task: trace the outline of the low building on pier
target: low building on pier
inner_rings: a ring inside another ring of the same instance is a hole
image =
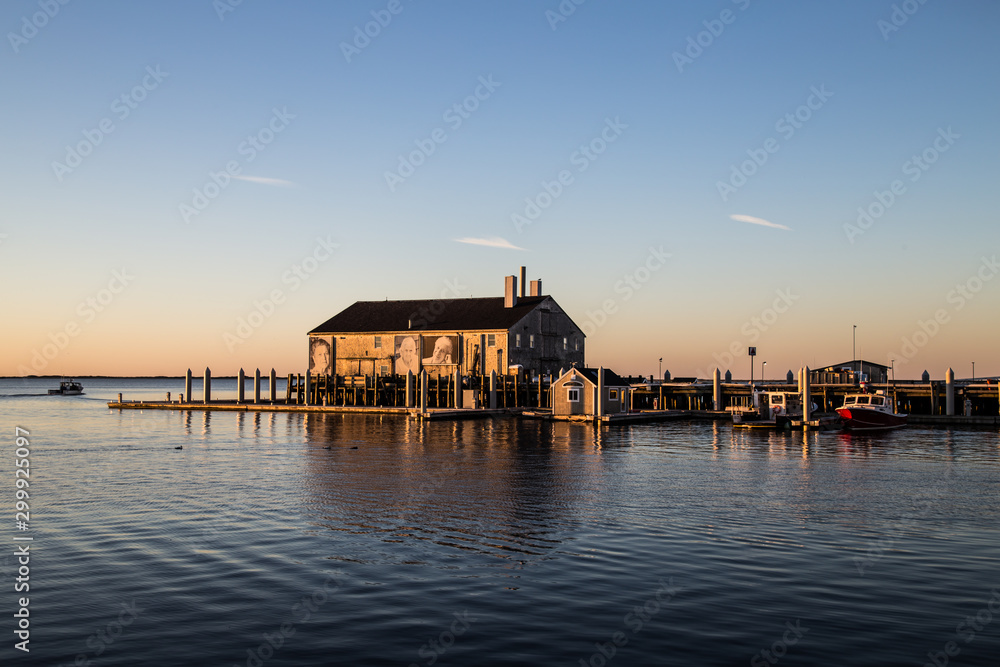
[[[309,332],[309,369],[312,374],[363,375],[406,375],[409,370],[418,375],[423,369],[432,375],[450,375],[457,371],[464,376],[497,374],[506,375],[513,366],[528,375],[557,374],[563,369],[584,364],[585,334],[551,296],[542,294],[541,280],[531,281],[530,295],[525,294],[525,270],[522,266],[520,295],[517,276],[506,276],[504,297],[369,301],[356,302]]]
[[[630,385],[615,373],[607,369],[581,368],[573,368],[563,373],[552,385],[552,415],[557,416],[581,416],[608,415],[628,412]],[[599,372],[604,380],[599,383]],[[600,412],[596,411],[599,404]]]
[[[864,381],[880,384],[885,384],[888,380],[890,367],[885,365],[863,360],[856,360],[810,370],[810,383],[815,384],[857,384]]]

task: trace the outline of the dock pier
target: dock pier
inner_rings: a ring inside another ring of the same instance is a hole
[[[107,406],[116,409],[142,409],[352,413],[369,414],[396,414],[424,420],[461,419],[504,416],[585,421],[603,424],[651,422],[682,418],[730,421],[732,411],[751,403],[751,387],[748,382],[723,381],[717,369],[709,381],[694,378],[656,381],[651,378],[622,378],[629,382],[629,411],[611,415],[582,415],[564,417],[552,416],[551,375],[528,378],[517,375],[460,376],[457,372],[433,376],[424,371],[417,375],[336,375],[286,374],[284,396],[279,395],[275,369],[263,378],[259,369],[254,370],[252,398],[246,397],[246,373],[240,368],[235,399],[212,398],[212,369],[206,368],[203,377],[202,400],[193,399],[193,375],[189,368],[183,378],[183,393],[163,401],[129,400],[121,395]],[[898,410],[908,414],[910,424],[1000,427],[1000,387],[995,380],[956,381],[950,368],[944,381],[927,380],[872,384],[872,388],[894,396]],[[807,391],[818,413],[831,413],[843,403],[844,395],[858,391],[855,384],[808,383],[809,371],[805,368]],[[755,382],[756,390],[798,392],[803,372],[794,382]],[[820,422],[805,415],[798,427],[817,428]],[[268,383],[266,398],[261,383]]]

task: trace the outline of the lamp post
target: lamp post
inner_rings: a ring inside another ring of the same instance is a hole
[[[972,381],[974,381],[975,377],[975,363],[976,362],[972,361]]]
[[[857,359],[856,350],[856,331],[857,325],[853,325],[853,335],[852,358],[852,368],[854,363]],[[855,366],[855,372],[857,369]]]
[[[659,371],[658,380],[662,381],[662,358],[663,357],[659,358]]]
[[[762,363],[761,377],[761,381],[763,385],[765,382],[765,367],[767,363],[768,362],[764,361]]]

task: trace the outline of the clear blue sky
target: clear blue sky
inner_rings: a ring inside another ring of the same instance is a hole
[[[562,2],[264,2],[260,0],[101,3],[11,0],[0,6],[3,141],[0,238],[4,317],[0,373],[180,374],[188,367],[232,374],[240,367],[299,371],[306,362],[305,332],[356,300],[502,295],[503,278],[523,265],[588,333],[587,360],[626,373],[656,373],[658,358],[675,375],[707,374],[716,364],[748,376],[747,345],[755,344],[771,378],[805,364],[817,366],[851,359],[854,324],[859,356],[884,363],[896,358],[897,377],[942,376],[950,364],[959,377],[1000,373],[995,341],[1000,319],[998,197],[1000,6],[987,0],[900,2]],[[858,225],[859,206],[876,215]]]

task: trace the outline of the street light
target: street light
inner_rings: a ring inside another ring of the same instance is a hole
[[[658,379],[662,381],[662,358],[663,357],[659,358],[659,372]]]
[[[854,362],[857,360],[856,349],[856,331],[857,325],[853,325],[853,336],[852,359],[852,366],[854,366]]]
[[[761,377],[761,379],[762,385],[765,381],[765,367],[767,363],[766,361],[763,361],[762,364]]]
[[[975,363],[973,360],[972,365],[972,379],[974,382],[975,376]]]

